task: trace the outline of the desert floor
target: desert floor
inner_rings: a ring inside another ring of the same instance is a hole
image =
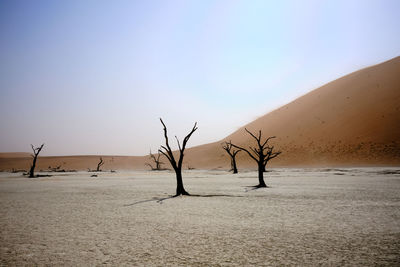
[[[0,173],[0,265],[130,265],[153,266],[178,265],[190,266],[273,265],[400,265],[400,168],[348,168],[344,169],[274,169],[266,175],[266,181],[270,188],[253,190],[245,186],[257,184],[256,172],[246,172],[234,175],[221,171],[184,171],[185,188],[194,196],[167,198],[175,192],[174,172],[133,172],[99,173],[95,179],[85,172],[58,174],[54,177],[29,179],[18,174]]]

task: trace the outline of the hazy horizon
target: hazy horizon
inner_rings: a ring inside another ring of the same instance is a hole
[[[398,17],[399,1],[308,1],[304,2],[288,1],[278,3],[266,1],[122,1],[115,2],[100,1],[1,1],[0,6],[0,107],[1,115],[0,152],[30,152],[30,145],[46,144],[41,155],[147,155],[150,148],[155,152],[163,140],[160,116],[166,124],[172,141],[174,135],[183,138],[197,120],[199,128],[188,143],[189,147],[220,140],[248,122],[324,84],[365,67],[377,64],[400,55],[400,24]]]

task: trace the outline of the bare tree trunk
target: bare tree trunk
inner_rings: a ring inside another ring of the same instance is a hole
[[[29,174],[29,178],[34,178],[34,172],[36,165],[37,158],[38,157],[34,156],[32,164],[30,170]]]
[[[181,169],[177,169],[175,170],[176,174],[177,184],[176,194],[177,196],[182,195],[189,195],[189,193],[184,189],[182,177],[182,173]]]
[[[232,160],[232,162],[233,174],[237,174],[238,172],[236,162],[236,160],[234,156],[231,160]]]
[[[265,183],[263,175],[264,173],[263,169],[263,165],[262,164],[258,164],[258,174],[259,184],[255,187],[267,187]]]
[[[33,157],[33,161],[31,166],[29,174],[29,178],[33,178],[35,177],[34,175],[34,171],[36,166],[37,158],[44,145],[43,143],[40,147],[34,148],[35,147],[31,144],[32,149],[34,153],[32,156]]]
[[[262,167],[262,171],[265,172],[266,172],[266,165],[263,165]]]
[[[96,170],[97,172],[101,171],[100,167],[103,165],[104,165],[104,160],[103,162],[102,157],[100,157],[100,161],[97,166]]]

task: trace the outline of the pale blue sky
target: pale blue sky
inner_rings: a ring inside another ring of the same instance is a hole
[[[98,154],[143,155],[151,148],[155,151],[163,141],[162,128],[157,118],[163,117],[171,135],[183,137],[197,120],[199,129],[189,142],[190,146],[216,141],[224,137],[246,123],[332,80],[356,70],[400,55],[400,1],[336,1],[156,1],[71,1],[36,1],[0,0],[0,152],[29,151],[31,144],[47,143],[42,155]]]

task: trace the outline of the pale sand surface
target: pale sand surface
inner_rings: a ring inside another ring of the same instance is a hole
[[[97,178],[90,178],[91,173],[81,172],[69,174],[58,174],[54,177],[33,179],[23,178],[18,174],[0,173],[0,265],[49,265],[90,266],[103,264],[115,266],[127,265],[156,266],[180,265],[184,266],[301,265],[347,266],[400,265],[400,168],[348,168],[344,169],[275,169],[267,175],[267,182],[272,188],[249,190],[245,186],[257,184],[256,172],[247,172],[234,175],[221,171],[188,171],[184,173],[184,182],[188,192],[206,197],[180,197],[167,199],[159,203],[157,199],[173,195],[175,188],[174,174],[170,172],[134,172],[100,173]]]

